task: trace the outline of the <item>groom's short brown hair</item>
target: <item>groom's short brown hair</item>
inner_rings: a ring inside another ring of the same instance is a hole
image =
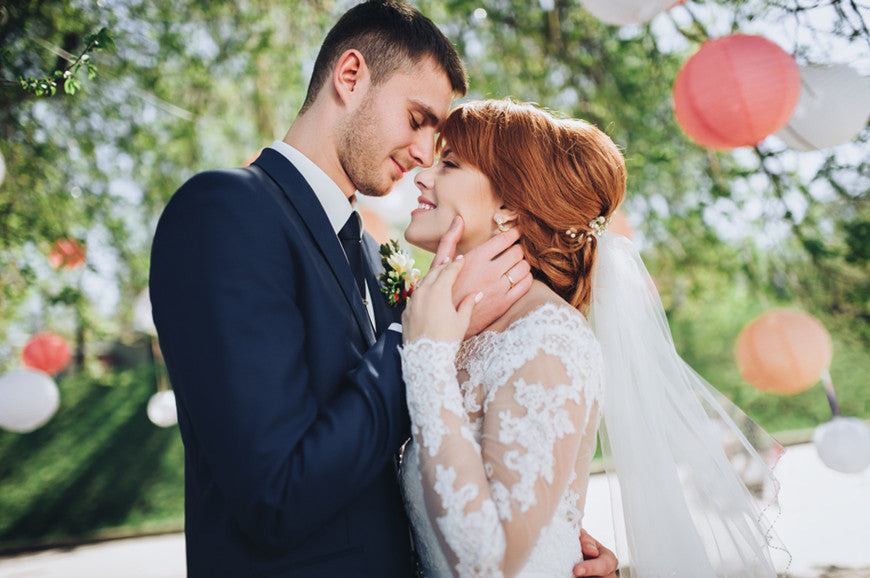
[[[362,54],[370,71],[372,84],[376,85],[389,79],[392,74],[404,67],[409,67],[427,56],[432,57],[447,75],[455,95],[464,96],[467,91],[467,80],[464,68],[454,46],[430,19],[405,2],[393,0],[369,0],[352,8],[344,14],[326,36],[316,59],[306,98],[301,110],[302,113],[313,103],[340,56],[348,49],[357,49]]]

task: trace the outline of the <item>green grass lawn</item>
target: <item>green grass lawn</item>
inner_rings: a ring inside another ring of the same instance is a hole
[[[57,379],[61,398],[60,410],[45,426],[26,435],[0,431],[0,545],[6,548],[21,544],[131,531],[147,531],[183,527],[183,449],[177,427],[157,428],[146,416],[146,402],[156,390],[153,370],[145,365],[139,369],[110,374],[98,381],[75,375]]]

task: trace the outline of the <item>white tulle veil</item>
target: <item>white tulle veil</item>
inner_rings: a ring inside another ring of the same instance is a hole
[[[788,555],[771,531],[778,486],[771,470],[783,447],[692,370],[677,354],[658,292],[631,240],[606,232],[598,238],[598,255],[593,278],[590,323],[601,345],[605,368],[605,394],[601,441],[611,485],[617,553],[621,563],[621,578],[674,576],[695,578],[777,576],[777,568],[787,564]]]

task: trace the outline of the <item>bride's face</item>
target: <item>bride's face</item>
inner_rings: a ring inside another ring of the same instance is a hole
[[[417,174],[415,182],[421,193],[418,199],[418,208],[411,212],[411,222],[405,232],[405,238],[409,243],[434,253],[441,237],[447,232],[455,216],[461,216],[465,224],[463,235],[457,247],[456,254],[464,253],[482,243],[497,233],[494,218],[500,206],[500,202],[494,194],[489,179],[476,168],[458,158],[449,148],[445,147],[437,164]]]

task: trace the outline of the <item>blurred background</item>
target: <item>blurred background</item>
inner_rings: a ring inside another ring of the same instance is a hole
[[[764,427],[788,443],[816,441],[824,465],[844,475],[863,471],[870,463],[870,150],[870,2],[855,0],[691,0],[685,2],[638,0],[421,0],[414,3],[454,40],[469,71],[472,98],[510,96],[597,124],[623,148],[628,166],[628,195],[613,226],[637,242],[664,301],[678,350],[693,367]],[[162,208],[178,186],[199,170],[244,165],[287,130],[302,102],[317,49],[330,26],[354,1],[253,0],[223,3],[192,0],[5,0],[0,3],[0,449],[0,556],[60,544],[183,529],[183,450],[174,418],[174,404],[152,324],[146,291],[151,237]],[[381,240],[399,238],[417,198],[409,178],[386,199],[362,199],[366,228]]]

